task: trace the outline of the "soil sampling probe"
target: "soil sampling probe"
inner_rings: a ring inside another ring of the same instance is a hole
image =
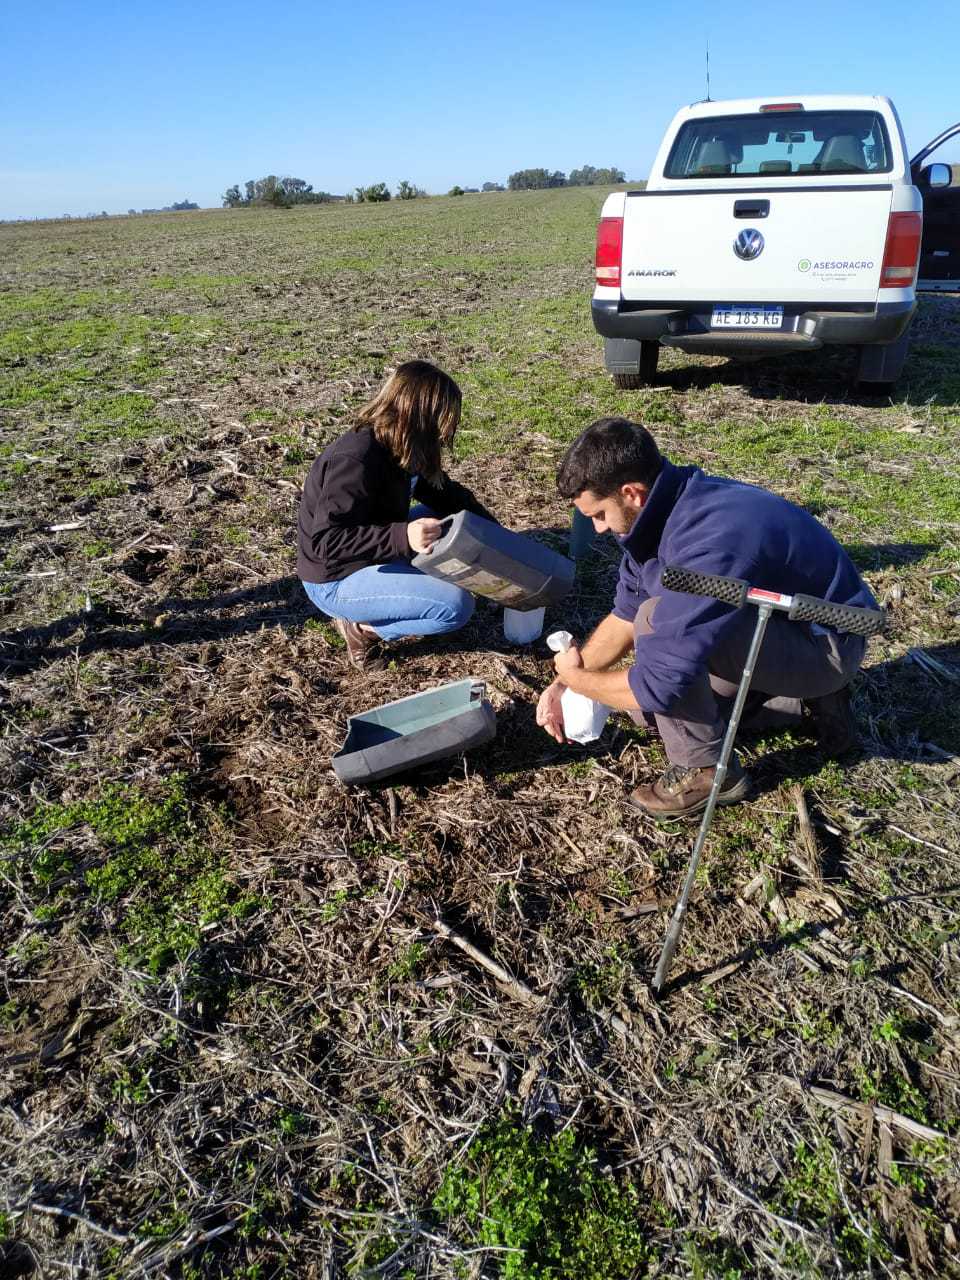
[[[887,619],[884,611],[839,604],[803,594],[793,595],[752,587],[744,580],[706,574],[676,566],[667,566],[661,576],[662,586],[668,590],[711,597],[738,608],[754,604],[758,609],[758,617],[726,732],[711,788],[682,889],[665,936],[652,984],[653,990],[659,994],[672,964],[699,861],[731,756],[738,726],[767,624],[774,610],[784,611],[790,621],[815,623],[840,631],[869,636],[882,630]]]

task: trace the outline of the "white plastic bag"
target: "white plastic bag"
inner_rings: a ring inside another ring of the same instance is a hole
[[[610,712],[609,707],[584,695],[567,688],[561,696],[561,707],[565,737],[582,745],[597,740],[602,733]],[[573,637],[569,632],[561,631],[549,634],[546,644],[554,652],[566,652],[571,646]]]

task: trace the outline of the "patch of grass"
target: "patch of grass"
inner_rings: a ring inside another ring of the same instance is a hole
[[[13,866],[29,895],[39,898],[65,880],[80,881],[89,892],[87,910],[114,910],[119,920],[117,943],[118,957],[130,964],[143,965],[155,976],[199,946],[205,927],[229,918],[244,918],[260,905],[259,900],[239,893],[227,877],[221,858],[201,837],[198,819],[191,810],[182,775],[172,775],[151,798],[130,785],[106,784],[95,799],[65,804],[45,804],[0,837],[0,847],[13,853]],[[75,836],[84,829],[90,830],[101,857],[92,867]],[[223,824],[218,814],[204,814],[205,826]]]
[[[22,1013],[21,1007],[17,1001],[13,1000],[8,1000],[0,1005],[0,1027],[9,1028],[13,1027]]]
[[[111,476],[102,476],[92,481],[86,488],[85,492],[87,496],[98,498],[106,498],[117,497],[127,492],[127,485],[117,477]]]
[[[684,1243],[683,1250],[688,1269],[689,1280],[745,1280],[753,1273],[751,1261],[740,1246],[709,1233],[703,1232],[690,1236]]]
[[[509,1114],[477,1136],[462,1162],[448,1168],[433,1201],[433,1209],[451,1224],[463,1225],[481,1245],[501,1249],[504,1280],[626,1280],[643,1274],[654,1254],[642,1227],[639,1196],[631,1186],[622,1187],[598,1171],[594,1151],[579,1147],[572,1129],[541,1140]]]
[[[334,890],[331,895],[327,897],[321,906],[319,914],[322,922],[328,924],[334,922],[342,913],[351,897],[351,891],[344,888]]]
[[[142,393],[126,392],[111,395],[92,397],[83,405],[80,415],[83,426],[77,433],[76,438],[79,442],[92,442],[106,437],[119,440],[136,440],[154,433],[156,429],[155,406],[153,398]]]
[[[620,995],[631,972],[631,968],[626,948],[617,942],[606,948],[602,963],[586,963],[578,966],[572,976],[572,986],[590,1006],[608,1005]]]
[[[346,642],[330,621],[326,621],[318,617],[310,617],[304,623],[305,630],[319,633],[330,647],[334,649],[346,649]]]
[[[128,1102],[137,1105],[142,1105],[148,1101],[152,1093],[149,1069],[136,1068],[130,1069],[123,1067],[114,1076],[111,1087],[112,1096],[117,1100]]]
[[[815,1224],[830,1232],[838,1254],[846,1265],[858,1268],[866,1267],[873,1261],[886,1261],[892,1256],[879,1224],[872,1221],[852,1220],[849,1209],[850,1199],[839,1157],[828,1141],[821,1139],[814,1147],[801,1140],[795,1149],[791,1171],[781,1184],[774,1205],[781,1212]]]
[[[194,273],[180,276],[165,274],[152,277],[148,283],[150,288],[160,292],[191,291],[199,292],[204,294],[230,290],[257,280],[257,276],[252,274],[221,275],[202,273]]]
[[[390,964],[387,971],[389,978],[398,981],[407,981],[414,977],[418,971],[427,953],[427,947],[421,943],[411,943],[397,959]]]
[[[876,1101],[924,1124],[930,1124],[925,1094],[900,1072],[890,1071],[872,1075],[859,1064],[854,1071],[861,1098],[864,1102]],[[886,1035],[880,1039],[890,1039]]]

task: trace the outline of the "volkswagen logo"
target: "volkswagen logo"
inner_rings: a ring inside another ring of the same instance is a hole
[[[742,260],[752,260],[757,258],[763,250],[765,241],[762,234],[757,229],[747,228],[739,234],[733,245],[734,252]]]

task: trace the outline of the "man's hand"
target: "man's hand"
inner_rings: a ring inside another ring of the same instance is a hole
[[[560,700],[565,687],[561,681],[556,680],[543,691],[538,702],[536,712],[536,722],[540,726],[558,742],[563,744],[565,740],[562,710]]]
[[[407,524],[407,538],[412,551],[419,553],[428,552],[434,543],[440,538],[442,525],[440,520],[432,517],[423,517]]]
[[[584,667],[581,652],[577,646],[573,645],[564,652],[556,654],[554,661],[555,669],[560,680],[569,683],[569,674]]]

